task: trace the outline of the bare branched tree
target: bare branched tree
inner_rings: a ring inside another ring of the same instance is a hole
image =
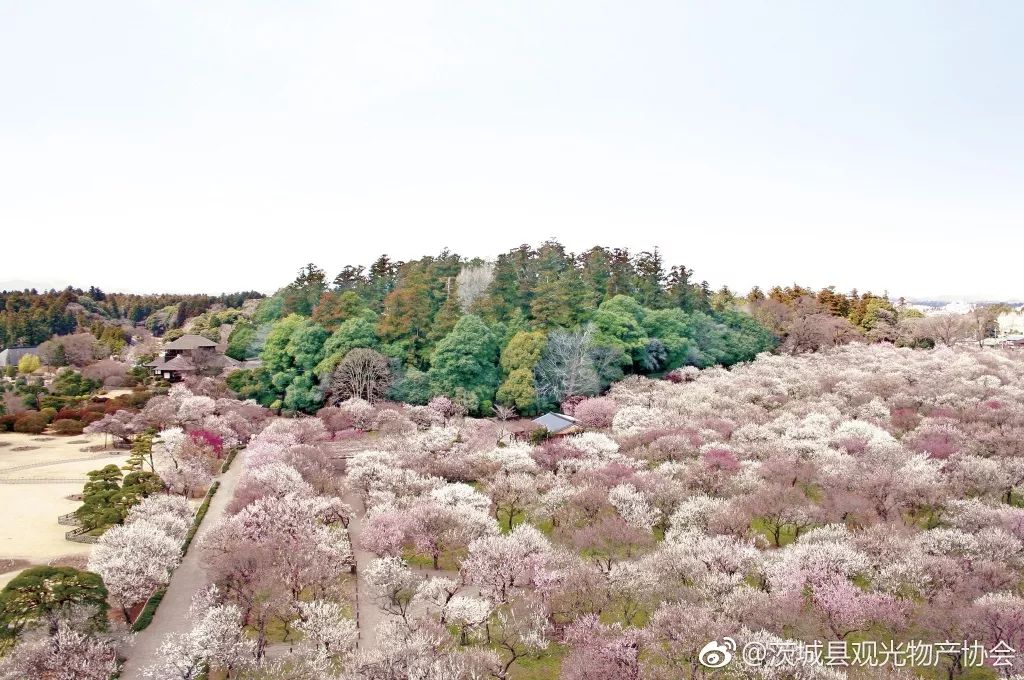
[[[499,404],[494,407],[494,413],[496,418],[501,424],[498,436],[499,441],[504,439],[506,432],[506,422],[516,417],[517,413],[514,408],[506,405]]]
[[[983,305],[977,307],[966,316],[971,326],[971,336],[978,344],[980,348],[984,345],[984,340],[996,336],[998,329],[998,318],[999,310],[997,306],[993,305]]]
[[[574,332],[555,330],[551,332],[535,371],[538,396],[560,403],[572,396],[596,394],[600,389],[600,379],[590,352],[594,328],[588,324],[582,331]]]
[[[966,315],[953,313],[944,313],[929,316],[916,320],[915,331],[917,336],[930,339],[936,344],[951,346],[956,344],[963,340],[972,338],[973,328],[972,320]]]
[[[388,358],[373,350],[364,348],[356,348],[349,351],[333,372],[329,383],[331,395],[330,404],[335,404],[354,397],[373,402],[384,397],[391,383],[392,377]]]
[[[516,416],[516,410],[512,407],[499,404],[494,407],[495,416],[499,421],[504,422],[508,421]]]

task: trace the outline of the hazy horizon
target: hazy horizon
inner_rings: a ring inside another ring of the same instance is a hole
[[[881,290],[875,291],[864,288],[857,291],[862,293],[871,292],[880,295],[888,292],[890,299],[905,298],[908,303],[920,304],[927,303],[993,303],[1024,304],[1024,297],[994,297],[955,295],[936,295],[904,296],[892,291]],[[107,288],[100,287],[105,293],[148,294],[199,294],[220,295],[253,290],[270,296],[292,280],[288,279],[275,287],[263,289],[241,285],[235,289],[209,290],[176,289],[158,290]],[[0,292],[20,291],[34,289],[41,291],[55,290],[59,291],[68,287],[85,290],[96,284],[89,282],[61,282],[56,279],[50,282],[37,282],[29,280],[0,280]],[[787,283],[779,282],[758,286],[766,292],[772,285],[786,286],[796,283],[804,285],[804,281]],[[733,292],[741,296],[750,291],[746,289],[739,290],[732,288]],[[335,273],[327,271],[328,280],[332,279]],[[839,292],[847,293],[851,291],[837,288]],[[695,277],[696,283],[701,281],[700,277]],[[368,266],[370,263],[353,263]],[[716,291],[721,286],[715,286]]]
[[[404,261],[448,249],[465,256],[490,258],[517,245],[556,237],[574,253],[598,244],[646,251],[660,245],[666,264],[686,264],[699,280],[745,293],[752,285],[832,286],[913,298],[1024,299],[1018,266],[1024,205],[1024,96],[1017,87],[1024,54],[1016,33],[1024,17],[1021,3],[919,5],[883,3],[518,3],[506,6],[464,2],[343,4],[312,0],[280,6],[235,2],[113,2],[102,6],[41,0],[0,6],[0,230],[9,237],[0,282],[139,292],[271,291],[289,282],[301,266],[312,260],[333,277],[344,264],[367,264],[383,252]]]

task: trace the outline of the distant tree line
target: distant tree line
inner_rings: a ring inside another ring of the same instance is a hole
[[[40,292],[34,289],[19,291],[0,291],[0,348],[21,345],[37,345],[56,335],[66,335],[81,329],[92,329],[97,321],[144,323],[154,332],[159,333],[181,326],[185,320],[204,312],[216,304],[237,308],[247,299],[263,297],[260,293],[252,291],[218,295],[190,295],[162,294],[146,295],[119,293],[107,293],[96,287],[85,289],[69,287],[60,291],[52,290]]]
[[[723,303],[727,298],[733,304],[742,305],[761,323],[782,340],[782,350],[794,353],[813,351],[857,340],[872,342],[886,342],[901,346],[929,348],[939,344],[951,345],[965,340],[979,343],[998,334],[998,314],[1012,309],[1006,304],[977,305],[970,313],[960,314],[941,313],[928,316],[901,300],[892,301],[887,294],[877,295],[871,292],[838,292],[833,286],[817,290],[795,284],[786,287],[773,287],[766,293],[756,286],[743,298],[736,298],[726,288],[714,294]]]

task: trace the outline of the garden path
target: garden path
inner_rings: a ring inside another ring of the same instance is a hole
[[[192,623],[189,614],[193,596],[208,585],[210,581],[200,558],[201,551],[197,549],[200,539],[225,515],[226,509],[233,497],[237,481],[244,466],[246,453],[243,449],[236,457],[228,471],[219,477],[220,486],[211,500],[207,513],[194,538],[189,550],[173,574],[166,593],[150,625],[135,636],[134,644],[122,652],[127,658],[120,676],[120,680],[143,680],[142,670],[156,661],[158,648],[170,635],[184,633],[191,629]]]

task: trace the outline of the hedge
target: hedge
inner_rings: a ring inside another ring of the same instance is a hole
[[[219,481],[214,481],[197,511],[192,524],[184,540],[181,550],[182,557],[186,554],[188,549],[208,511],[210,502],[220,485]],[[166,593],[166,585],[154,592],[145,605],[142,611],[132,626],[133,631],[138,632],[146,628],[151,622],[160,603]]]
[[[150,625],[158,607],[166,593],[166,585],[156,590],[153,594],[147,601],[142,611],[132,625],[133,632],[140,632]]]
[[[239,450],[238,448],[233,448],[228,454],[221,468],[221,473],[226,473],[230,467]]]
[[[209,489],[203,502],[199,507],[194,518],[194,520],[185,538],[181,552],[182,556],[185,555],[207,512],[212,498],[220,486],[220,481],[215,481]]]

